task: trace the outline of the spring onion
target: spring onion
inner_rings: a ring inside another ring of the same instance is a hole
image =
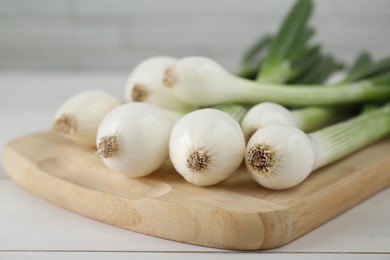
[[[174,126],[171,133],[169,143],[169,156],[172,163],[177,172],[184,177],[187,181],[196,185],[203,186],[213,185],[222,181],[231,175],[240,165],[244,156],[245,146],[245,142],[243,134],[239,124],[228,114],[219,110],[210,108],[206,108],[191,112],[182,117]]]
[[[262,102],[275,102],[284,105],[298,106],[311,105],[329,105],[353,103],[369,100],[390,100],[390,88],[378,87],[367,81],[363,81],[337,86],[322,87],[322,85],[317,85],[311,86],[307,85],[297,86],[293,88],[281,85],[277,85],[260,83],[234,76],[213,60],[203,57],[187,57],[177,61],[171,68],[165,70],[164,77],[172,79],[173,84],[165,84],[166,87],[171,89],[175,95],[187,103],[197,106],[209,106],[220,103],[239,102],[239,103],[256,104]]]
[[[90,146],[94,146],[98,128],[100,123],[106,114],[116,107],[120,105],[120,101],[112,95],[106,92],[98,90],[89,90],[78,93],[66,100],[56,113],[53,124],[52,129],[57,132],[69,137],[73,141]]]
[[[155,56],[147,59],[138,64],[133,70],[128,78],[125,90],[125,99],[130,102],[146,102],[169,110],[186,111],[193,109],[189,105],[177,98],[165,85],[170,85],[169,72],[170,68],[176,63],[176,59],[172,57],[162,56]],[[165,69],[167,75],[164,82],[161,80],[164,72]]]
[[[266,188],[278,190],[290,188],[302,182],[312,171],[336,161],[390,134],[390,103],[382,108],[372,109],[360,115],[340,123],[325,128],[317,131],[310,134],[306,134],[295,127],[283,125],[272,125],[261,128],[251,137],[247,145],[245,155],[245,163],[248,170],[254,180]]]
[[[267,125],[276,124],[290,125],[298,128],[305,132],[312,130],[330,119],[337,114],[337,109],[333,108],[315,107],[306,107],[298,109],[290,110],[276,103],[268,102],[263,102],[250,108],[243,118],[241,124],[246,140],[248,140],[252,135],[258,129]]]
[[[160,167],[168,157],[168,144],[170,132],[175,122],[182,115],[146,103],[132,102],[120,106],[111,111],[103,120],[99,126],[97,137],[96,139],[97,153],[107,167],[111,170],[125,175],[131,177],[136,177],[145,176],[151,173]]]

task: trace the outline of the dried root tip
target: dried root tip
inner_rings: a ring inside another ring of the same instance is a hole
[[[249,140],[252,136],[258,129],[259,128],[252,127],[250,128],[249,128],[247,132],[245,134],[245,138],[248,143]]]
[[[174,66],[169,66],[167,67],[166,67],[164,72],[163,79],[162,81],[165,86],[170,87],[174,86],[175,85],[177,81],[177,77],[176,72]]]
[[[100,158],[111,158],[115,157],[118,153],[119,151],[119,147],[118,136],[116,135],[112,136],[105,136],[101,138],[97,148],[97,154],[98,154]]]
[[[271,174],[272,170],[276,163],[275,153],[271,147],[265,144],[257,144],[254,146],[248,151],[246,160],[250,167],[255,170],[258,174],[262,175],[267,176]]]
[[[143,102],[146,98],[148,94],[147,88],[143,85],[141,84],[135,83],[132,90],[131,95],[132,100],[138,102]]]
[[[53,130],[59,133],[70,135],[76,131],[76,122],[73,117],[69,115],[64,114],[54,120],[52,127]]]
[[[187,162],[187,166],[192,172],[196,172],[200,173],[208,169],[209,167],[211,162],[211,158],[207,152],[200,150],[193,150],[188,156],[186,162]]]

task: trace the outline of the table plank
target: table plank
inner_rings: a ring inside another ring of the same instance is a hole
[[[54,259],[59,260],[87,259],[102,260],[111,259],[122,260],[134,259],[154,260],[158,257],[163,257],[164,259],[177,260],[189,259],[188,260],[203,258],[201,259],[226,260],[236,260],[238,256],[240,259],[257,260],[261,258],[263,260],[278,260],[282,259],[287,260],[319,260],[334,259],[336,258],[346,260],[365,260],[369,258],[371,260],[388,260],[390,255],[382,254],[368,255],[342,254],[304,254],[264,253],[259,254],[257,253],[199,253],[195,254],[191,253],[157,252],[156,253],[146,252],[77,252],[0,252],[0,259],[15,260],[23,260],[27,259],[32,260],[50,260]]]

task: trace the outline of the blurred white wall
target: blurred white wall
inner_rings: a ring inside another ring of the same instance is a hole
[[[68,0],[0,0],[0,70],[95,70],[128,71],[138,62],[148,57],[156,55],[171,55],[179,57],[191,55],[204,55],[215,59],[229,69],[234,70],[238,65],[239,58],[247,46],[262,34],[274,32],[280,23],[282,18],[294,1],[290,0]],[[318,28],[315,40],[323,43],[326,49],[349,63],[360,50],[369,50],[378,58],[390,54],[390,0],[315,0],[316,11],[310,22]]]

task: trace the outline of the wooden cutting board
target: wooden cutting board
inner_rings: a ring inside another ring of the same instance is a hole
[[[4,153],[4,163],[6,171],[13,180],[31,192],[61,207],[91,218],[116,226],[142,233],[182,242],[219,248],[244,250],[267,249],[284,245],[350,208],[390,184],[390,138],[369,147],[339,162],[315,172],[299,186],[285,191],[273,191],[262,188],[252,179],[242,166],[232,177],[220,184],[209,187],[198,187],[186,182],[172,167],[168,162],[158,171],[147,177],[133,179],[108,171],[95,154],[93,149],[78,145],[59,135],[51,132],[42,132],[18,138],[7,144]]]

